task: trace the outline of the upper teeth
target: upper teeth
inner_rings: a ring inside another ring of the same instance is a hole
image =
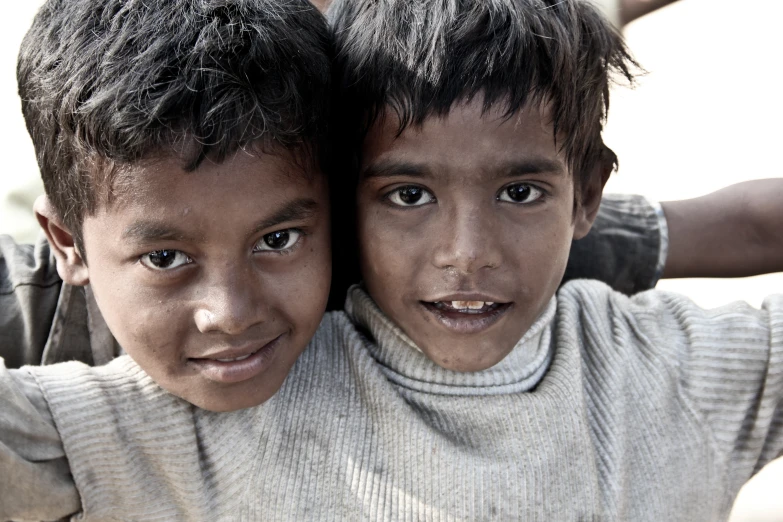
[[[254,354],[249,354],[247,355],[241,356],[236,358],[228,359],[219,359],[221,358],[216,359],[217,361],[222,362],[232,362],[245,360]]]
[[[469,301],[453,301],[445,303],[453,308],[458,309],[465,309],[476,310],[484,308],[486,306],[492,306],[495,302]]]

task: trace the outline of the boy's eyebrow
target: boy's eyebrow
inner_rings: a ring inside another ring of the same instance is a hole
[[[178,229],[160,222],[152,221],[138,221],[126,228],[122,235],[123,239],[141,242],[166,241],[191,242],[199,242],[198,238],[192,237]],[[288,203],[271,216],[262,220],[255,225],[251,234],[252,235],[281,223],[309,218],[317,211],[318,204],[315,200],[308,198],[299,198]]]
[[[535,174],[563,174],[567,171],[561,162],[542,157],[508,161],[492,169],[498,172],[498,177],[511,177]],[[370,165],[363,170],[361,174],[362,178],[407,176],[412,177],[425,177],[431,170],[425,165],[407,162],[398,162],[387,160]]]
[[[175,228],[159,222],[153,221],[139,221],[128,226],[122,234],[122,238],[126,240],[133,240],[139,242],[164,241],[174,241],[187,242],[193,240],[187,234]]]
[[[284,222],[302,220],[312,217],[316,212],[319,204],[314,200],[310,198],[299,198],[288,203],[273,215],[261,221],[254,227],[253,234],[254,234]]]
[[[513,177],[534,174],[547,174],[562,175],[566,174],[567,170],[562,162],[557,161],[547,158],[540,157],[536,158],[531,158],[522,160],[512,161],[502,164],[498,170],[498,177]]]
[[[390,160],[385,160],[368,166],[362,170],[361,177],[365,178],[380,177],[393,177],[400,176],[423,177],[429,173],[429,169],[424,165],[407,162],[398,162]]]

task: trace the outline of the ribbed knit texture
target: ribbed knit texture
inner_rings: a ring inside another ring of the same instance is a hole
[[[542,520],[725,521],[737,491],[753,472],[783,451],[783,297],[768,298],[762,311],[738,304],[706,313],[681,296],[654,291],[629,299],[598,283],[579,281],[566,285],[543,317],[498,367],[472,374],[449,372],[420,359],[424,356],[377,309],[360,289],[351,290],[347,310],[358,323],[358,331],[345,313],[327,314],[312,344],[300,358],[279,393],[262,406],[238,412],[217,414],[199,410],[159,389],[128,357],[98,369],[75,364],[31,369],[44,392],[62,440],[83,502],[83,520],[360,520],[419,521]]]

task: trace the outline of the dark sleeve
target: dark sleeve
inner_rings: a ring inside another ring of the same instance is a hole
[[[63,283],[56,270],[56,262],[50,251],[49,245],[44,236],[34,245],[18,245],[8,236],[0,236],[0,357],[5,358],[6,368],[19,368],[24,365],[45,365],[75,360],[90,365],[104,365],[123,352],[105,323],[90,288],[73,286]]]
[[[17,245],[10,236],[0,235],[0,357],[4,358],[8,368],[17,368],[27,364],[32,365],[40,364],[54,318],[62,284],[56,270],[56,264],[44,237],[34,245]]]
[[[653,288],[659,279],[665,261],[667,237],[664,216],[642,196],[634,195],[606,194],[603,199],[597,218],[590,232],[585,238],[573,242],[563,282],[575,279],[593,279],[602,281],[616,290],[629,295]]]

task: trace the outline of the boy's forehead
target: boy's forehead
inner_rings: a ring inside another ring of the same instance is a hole
[[[205,162],[191,173],[183,169],[181,161],[175,157],[162,158],[123,169],[114,185],[119,188],[113,200],[85,219],[85,233],[92,231],[91,236],[113,244],[118,240],[141,244],[157,240],[167,240],[214,244],[235,244],[277,225],[293,220],[328,217],[328,192],[322,175],[318,173],[306,174],[293,164],[294,158],[277,155],[250,155],[241,151],[221,163]]]
[[[491,168],[493,164],[502,165],[524,161],[549,165],[548,169],[567,170],[566,158],[555,137],[548,107],[544,104],[531,104],[516,112],[509,114],[503,103],[485,107],[482,99],[477,97],[453,105],[447,114],[429,116],[420,124],[412,124],[400,131],[400,118],[392,108],[387,107],[370,128],[362,145],[362,169],[364,173],[379,163],[399,161],[432,164],[453,163]]]
[[[294,186],[304,186],[320,180],[323,176],[320,169],[305,151],[281,148],[279,150],[265,151],[259,148],[241,149],[221,161],[207,157],[194,169],[188,169],[186,156],[179,153],[161,154],[138,162],[107,167],[97,174],[96,180],[104,196],[101,203],[110,206],[138,205],[156,198],[162,193],[170,193],[173,200],[187,192],[194,197],[208,198],[210,187],[233,187],[238,196],[245,190],[260,191],[275,191]]]

